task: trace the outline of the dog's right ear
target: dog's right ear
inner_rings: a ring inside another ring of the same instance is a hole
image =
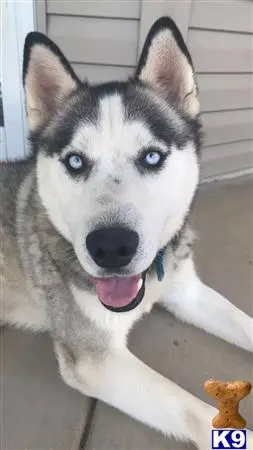
[[[135,77],[151,87],[163,98],[175,106],[185,114],[192,118],[196,118],[199,112],[199,99],[198,92],[192,60],[182,36],[174,21],[168,17],[162,17],[154,23],[149,32],[141,54]]]
[[[45,124],[54,113],[62,100],[66,96],[76,89],[80,82],[66,59],[60,50],[51,40],[41,33],[35,32],[30,32],[27,36],[25,41],[23,63],[23,82],[25,93],[26,108],[30,130],[33,131]]]

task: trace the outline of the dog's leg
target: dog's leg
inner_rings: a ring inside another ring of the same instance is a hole
[[[138,420],[170,437],[185,441],[192,441],[202,450],[208,450],[211,446],[211,419],[218,413],[215,409],[192,395],[154,371],[139,360],[125,348],[109,350],[102,361],[95,358],[91,359],[86,357],[82,360],[74,361],[73,358],[61,343],[55,343],[55,347],[61,374],[65,382],[85,394],[99,399],[117,408]]]
[[[175,272],[174,277],[172,294],[164,297],[160,303],[181,319],[185,321],[193,324],[209,333],[213,334],[227,341],[243,348],[249,351],[253,351],[253,319],[237,308],[220,294],[203,283],[197,276],[192,259],[183,260]]]
[[[191,441],[202,450],[211,449],[211,420],[217,413],[216,409],[198,399],[172,382],[168,380],[147,366],[139,360],[125,348],[110,349],[102,360],[86,356],[76,362],[63,344],[56,342],[55,348],[61,374],[67,384],[85,394],[99,399],[111,405],[138,420],[170,437],[185,441]],[[253,450],[253,433],[248,430],[248,449]]]

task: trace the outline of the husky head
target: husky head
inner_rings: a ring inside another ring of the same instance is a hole
[[[198,182],[199,125],[198,121],[199,105],[198,94],[192,61],[179,30],[170,18],[164,17],[155,22],[148,35],[134,77],[130,81],[91,85],[80,82],[58,47],[45,36],[39,33],[30,33],[26,39],[24,55],[24,86],[26,97],[26,106],[31,136],[37,158],[37,177],[40,197],[50,219],[57,230],[72,244],[81,265],[95,283],[98,297],[105,306],[114,311],[125,311],[134,308],[141,300],[144,294],[145,274],[160,250],[166,246],[181,228],[191,205]]]

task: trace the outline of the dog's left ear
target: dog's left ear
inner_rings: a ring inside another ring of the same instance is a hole
[[[191,57],[180,32],[173,20],[168,17],[162,17],[156,21],[150,30],[143,48],[140,58],[135,77],[153,88],[159,94],[169,102],[174,105],[185,114],[194,119],[199,114],[199,102],[198,91]]]
[[[46,123],[53,115],[60,106],[62,100],[78,87],[81,83],[71,67],[69,63],[58,47],[46,36],[37,32],[32,32],[27,35],[24,48],[23,69],[23,82],[25,93],[26,107],[29,126],[31,131],[35,131]]]

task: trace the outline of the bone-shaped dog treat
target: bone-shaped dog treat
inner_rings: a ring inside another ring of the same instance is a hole
[[[249,394],[251,390],[252,386],[249,382],[245,381],[238,381],[224,382],[210,379],[204,383],[204,390],[211,396],[215,398],[217,403],[217,407],[219,411],[218,415],[212,420],[212,424],[214,428],[229,428],[240,429],[245,428],[246,424],[245,420],[239,413],[239,401]]]

